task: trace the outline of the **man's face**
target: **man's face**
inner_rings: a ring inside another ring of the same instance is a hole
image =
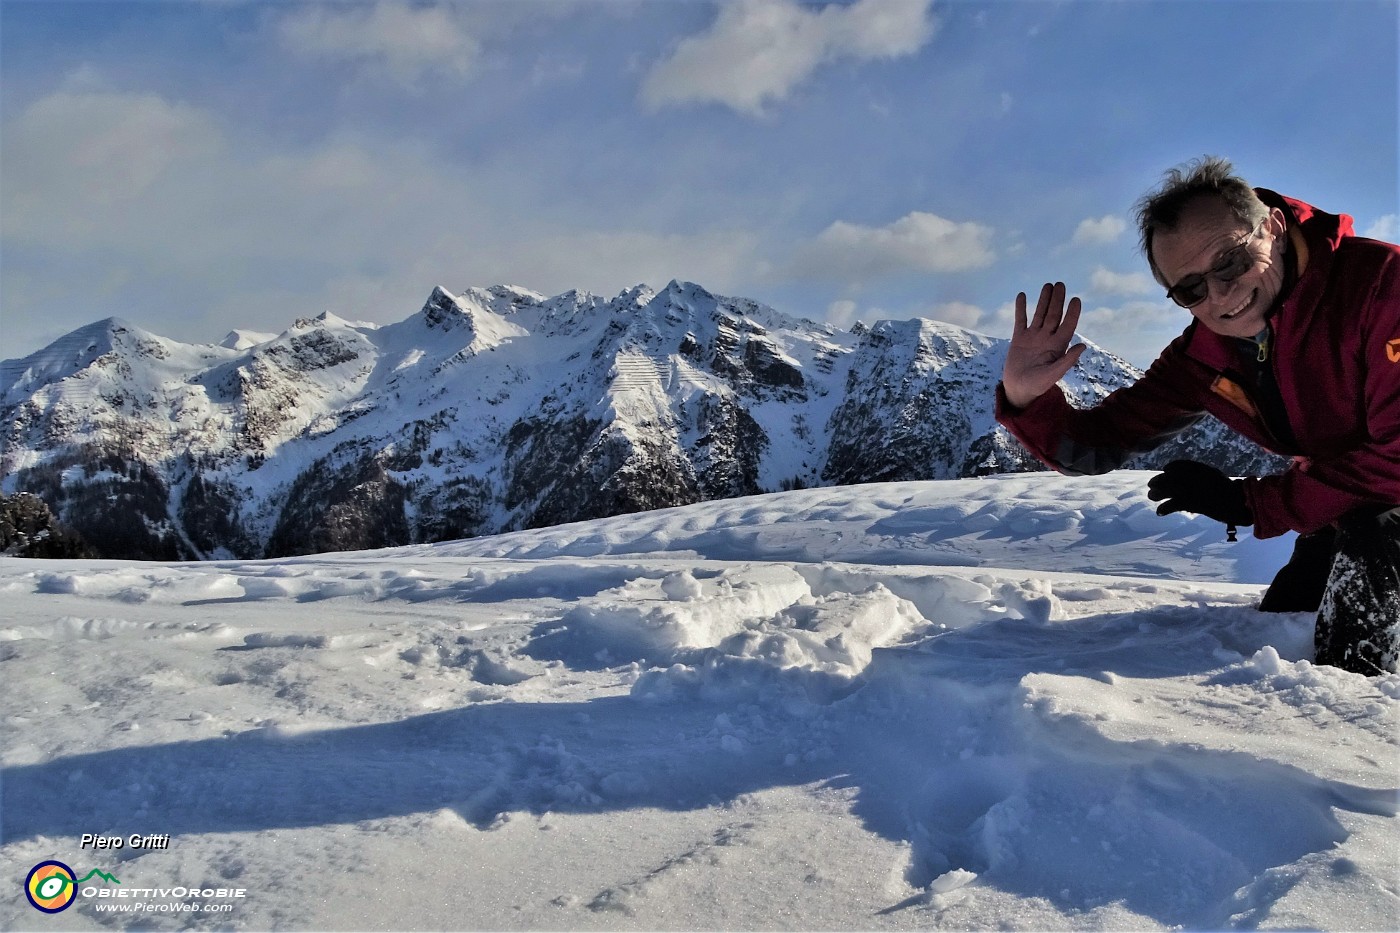
[[[1286,227],[1281,210],[1273,209],[1255,234],[1250,227],[1236,218],[1224,201],[1212,196],[1200,196],[1186,205],[1175,230],[1158,232],[1153,238],[1152,255],[1169,288],[1193,276],[1204,275],[1210,289],[1206,298],[1188,310],[1208,329],[1223,336],[1252,338],[1265,329],[1267,313],[1282,289],[1284,273],[1283,249]],[[1245,271],[1228,283],[1211,274],[1242,244],[1247,262]]]

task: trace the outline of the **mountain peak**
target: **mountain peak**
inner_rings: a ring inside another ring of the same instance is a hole
[[[630,288],[625,289],[614,299],[613,304],[618,307],[639,309],[645,306],[656,297],[656,292],[644,283],[640,283]]]
[[[433,290],[420,312],[428,327],[439,330],[448,331],[464,326],[470,326],[470,316],[457,297],[438,284]]]
[[[240,351],[245,350],[266,342],[276,339],[277,335],[269,333],[259,332],[241,328],[237,328],[228,332],[228,334],[216,345],[225,349]]]
[[[662,294],[672,294],[680,296],[714,300],[716,296],[701,286],[693,282],[672,279],[662,291]]]
[[[444,332],[462,331],[468,337],[461,353],[471,355],[516,337],[528,335],[529,331],[510,317],[514,312],[538,303],[535,293],[509,286],[494,286],[489,288],[469,287],[459,298],[441,286],[436,286],[420,313],[428,328]]]
[[[498,284],[484,287],[470,286],[454,299],[461,307],[478,307],[493,314],[508,317],[524,310],[536,308],[546,300],[546,296],[519,286]],[[450,295],[439,287],[434,294],[440,291]]]
[[[121,318],[109,317],[80,327],[58,338],[45,347],[25,357],[4,361],[5,382],[7,386],[12,383],[11,371],[17,379],[27,371],[31,375],[25,381],[33,386],[63,378],[89,365],[96,359],[114,348],[122,336],[133,333],[139,336],[146,336],[143,331]]]

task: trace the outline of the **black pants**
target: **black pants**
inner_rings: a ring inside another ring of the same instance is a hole
[[[1314,533],[1298,536],[1290,560],[1275,575],[1258,608],[1266,612],[1316,612],[1320,607],[1337,551],[1337,529],[1329,525]]]
[[[1400,507],[1377,515],[1374,510],[1350,513],[1340,521],[1336,537],[1336,552],[1326,584],[1315,626],[1315,662],[1369,675],[1396,671],[1400,648]]]

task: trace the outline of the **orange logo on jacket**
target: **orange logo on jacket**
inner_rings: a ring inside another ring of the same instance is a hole
[[[1400,338],[1396,338],[1388,341],[1386,347],[1387,356],[1390,362],[1395,363],[1400,363]]]

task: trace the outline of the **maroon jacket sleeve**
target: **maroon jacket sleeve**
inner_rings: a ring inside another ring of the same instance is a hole
[[[1355,448],[1334,454],[1301,460],[1281,474],[1247,481],[1246,492],[1256,519],[1255,536],[1270,537],[1291,530],[1309,532],[1328,524],[1353,509],[1367,504],[1400,505],[1400,247],[1390,246],[1390,254],[1369,281],[1370,286],[1357,300],[1354,313],[1361,332],[1360,350],[1365,371],[1363,393],[1365,437]]]
[[[1072,475],[1094,475],[1111,471],[1135,455],[1147,452],[1196,423],[1206,410],[1200,399],[1202,378],[1190,378],[1192,369],[1201,367],[1182,352],[1189,339],[1189,331],[1171,344],[1138,382],[1115,391],[1091,409],[1077,409],[1071,406],[1057,385],[1023,409],[1013,409],[998,383],[995,416],[1038,459],[1057,471]]]

